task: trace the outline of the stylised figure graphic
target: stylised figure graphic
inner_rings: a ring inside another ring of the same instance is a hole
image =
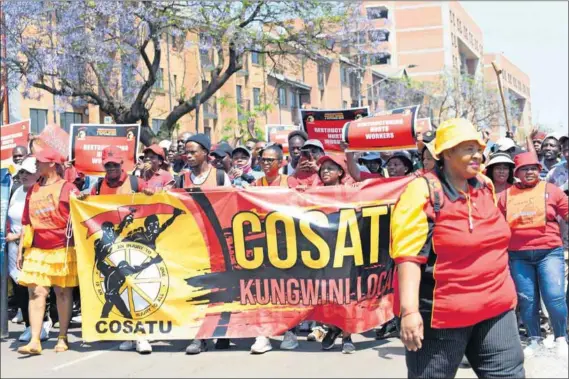
[[[114,305],[124,318],[133,319],[132,315],[121,296],[125,283],[128,285],[129,278],[162,261],[162,257],[158,255],[147,261],[139,265],[132,265],[125,259],[122,260],[115,266],[107,261],[107,257],[111,254],[113,245],[126,226],[133,222],[133,211],[125,217],[116,229],[113,223],[109,222],[104,222],[101,227],[103,233],[101,238],[96,240],[94,244],[95,250],[95,265],[104,278],[105,299],[105,303],[100,317],[107,319]],[[155,214],[147,216],[144,222],[144,227],[138,228],[128,234],[121,242],[136,242],[145,245],[153,250],[156,248],[156,240],[161,233],[173,223],[174,219],[184,212],[179,209],[174,209],[173,216],[160,226],[158,218]]]

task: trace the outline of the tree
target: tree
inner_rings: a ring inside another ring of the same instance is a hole
[[[153,134],[149,126],[149,111],[153,101],[153,86],[157,83],[162,55],[162,40],[165,34],[185,41],[185,48],[199,47],[200,52],[213,52],[212,68],[207,75],[207,85],[181,90],[172,111],[166,116],[164,127],[171,132],[181,117],[197,109],[221,88],[233,74],[242,69],[244,57],[251,52],[262,54],[276,63],[277,57],[302,55],[313,59],[323,50],[332,51],[327,38],[349,19],[353,5],[317,0],[271,1],[266,0],[216,1],[143,1],[52,0],[41,2],[11,1],[3,4],[5,15],[2,26],[6,32],[8,53],[3,62],[11,73],[9,85],[14,89],[23,84],[23,96],[37,96],[32,89],[39,89],[55,95],[63,101],[81,101],[99,106],[101,111],[112,116],[117,123],[141,122],[143,143],[148,144]]]

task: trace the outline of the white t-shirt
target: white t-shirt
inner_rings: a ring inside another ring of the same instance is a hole
[[[206,181],[210,174],[216,175],[212,172],[214,168],[210,168],[207,172],[202,174],[198,176],[195,176],[191,171],[190,175],[192,182],[196,185],[201,185]],[[224,171],[224,183],[223,187],[230,187],[232,186],[231,181],[228,175]]]
[[[26,193],[23,189],[23,186],[21,186],[15,190],[10,200],[8,211],[8,220],[10,224],[10,233],[21,233],[22,227],[22,219],[25,203]],[[16,263],[19,245],[15,242],[10,242],[7,244],[8,252],[8,271],[13,280],[16,281],[20,273],[16,266]]]

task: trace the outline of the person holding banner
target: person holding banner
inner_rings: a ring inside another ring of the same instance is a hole
[[[318,159],[325,155],[324,147],[320,141],[315,139],[310,139],[305,142],[300,152],[301,156],[295,173],[289,177],[289,185],[291,188],[302,187],[309,187],[318,182],[318,170],[319,168],[317,164]]]
[[[239,146],[232,150],[232,167],[228,173],[230,179],[235,187],[243,188],[253,184],[257,178],[262,177],[260,173],[253,171],[251,167],[251,153],[245,146]]]
[[[41,354],[42,350],[40,336],[49,288],[53,286],[56,293],[60,327],[58,341],[55,347],[56,352],[68,351],[67,333],[72,311],[72,288],[78,286],[77,267],[73,238],[71,232],[69,210],[70,197],[79,193],[73,184],[67,182],[56,173],[66,159],[52,148],[46,147],[34,154],[37,161],[37,168],[41,178],[28,192],[22,218],[23,229],[17,259],[17,266],[21,271],[18,283],[29,288],[30,301],[29,306],[31,330],[31,339],[30,343],[17,349],[20,354],[33,355]]]
[[[283,151],[279,144],[269,143],[262,152],[260,160],[264,175],[263,177],[259,178],[255,181],[255,186],[275,186],[289,188],[288,179],[287,175],[279,173],[283,159]]]
[[[525,377],[523,363],[524,359],[514,311],[517,301],[515,288],[508,265],[508,247],[511,235],[508,225],[497,206],[492,184],[487,178],[479,174],[485,143],[472,124],[466,119],[449,119],[439,126],[435,140],[435,157],[438,161],[435,170],[413,180],[406,188],[394,208],[391,226],[392,239],[390,253],[397,266],[398,274],[401,324],[401,339],[405,346],[408,378],[454,377],[465,354],[478,377]]]
[[[165,161],[165,154],[163,148],[155,144],[148,146],[143,152],[144,154],[144,167],[142,171],[142,178],[144,191],[150,194],[161,191],[165,191],[171,188],[174,184],[174,179],[171,173],[162,169],[162,167]]]
[[[541,181],[539,176],[542,168],[534,153],[527,152],[515,156],[515,176],[521,181],[513,185],[500,196],[499,206],[511,228],[512,236],[509,246],[510,269],[517,289],[521,318],[527,328],[531,343],[523,350],[526,357],[533,356],[540,347],[541,337],[539,313],[541,295],[549,316],[554,332],[556,351],[559,357],[567,359],[569,353],[567,341],[567,308],[564,287],[565,266],[563,248],[558,217],[567,221],[569,217],[569,208],[567,198],[561,189],[553,184]]]
[[[213,159],[212,165],[217,169],[225,171],[227,174],[231,170],[232,164],[232,155],[233,149],[227,142],[223,142],[218,144],[214,150],[209,154]]]
[[[289,133],[288,138],[288,143],[290,156],[290,160],[286,166],[282,168],[282,174],[290,176],[294,174],[298,165],[301,155],[301,149],[306,141],[308,140],[308,136],[305,131],[296,130]]]
[[[128,175],[123,169],[123,153],[117,146],[109,146],[102,150],[102,162],[106,173],[104,178],[100,178],[90,191],[91,195],[129,194],[141,192],[143,188],[142,180],[133,175]],[[79,196],[80,199],[84,199],[87,195],[81,194],[84,196]]]
[[[402,177],[407,175],[413,172],[413,160],[409,152],[405,151],[397,151],[388,159],[386,163],[388,174],[390,178],[395,177]]]
[[[177,179],[176,188],[209,187],[224,186],[228,187],[231,186],[231,181],[226,173],[222,170],[218,169],[211,165],[208,159],[209,153],[211,149],[211,141],[207,135],[199,133],[188,138],[185,145],[185,152],[187,156],[187,163],[189,167],[181,171]]]

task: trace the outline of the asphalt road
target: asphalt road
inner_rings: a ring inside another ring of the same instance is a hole
[[[292,351],[279,351],[280,339],[272,339],[273,350],[261,355],[250,355],[249,349],[254,340],[249,339],[238,340],[229,350],[215,350],[210,342],[210,350],[196,356],[188,356],[184,354],[187,341],[153,342],[153,354],[142,356],[135,352],[119,352],[117,342],[102,342],[90,344],[83,344],[80,339],[80,328],[71,329],[70,342],[71,351],[57,354],[52,350],[56,342],[57,330],[52,330],[51,339],[43,344],[44,350],[42,356],[28,357],[20,356],[15,352],[20,343],[15,340],[24,328],[20,325],[9,324],[12,330],[8,339],[1,341],[1,377],[71,377],[78,378],[101,377],[257,377],[323,377],[327,378],[348,377],[405,378],[406,374],[404,355],[404,347],[398,339],[375,341],[373,332],[363,335],[352,335],[357,351],[354,355],[343,355],[340,350],[340,339],[337,340],[337,349],[329,351],[322,351],[318,342],[306,342],[305,334],[301,333],[299,349]],[[471,369],[460,369],[457,378],[476,378]]]

